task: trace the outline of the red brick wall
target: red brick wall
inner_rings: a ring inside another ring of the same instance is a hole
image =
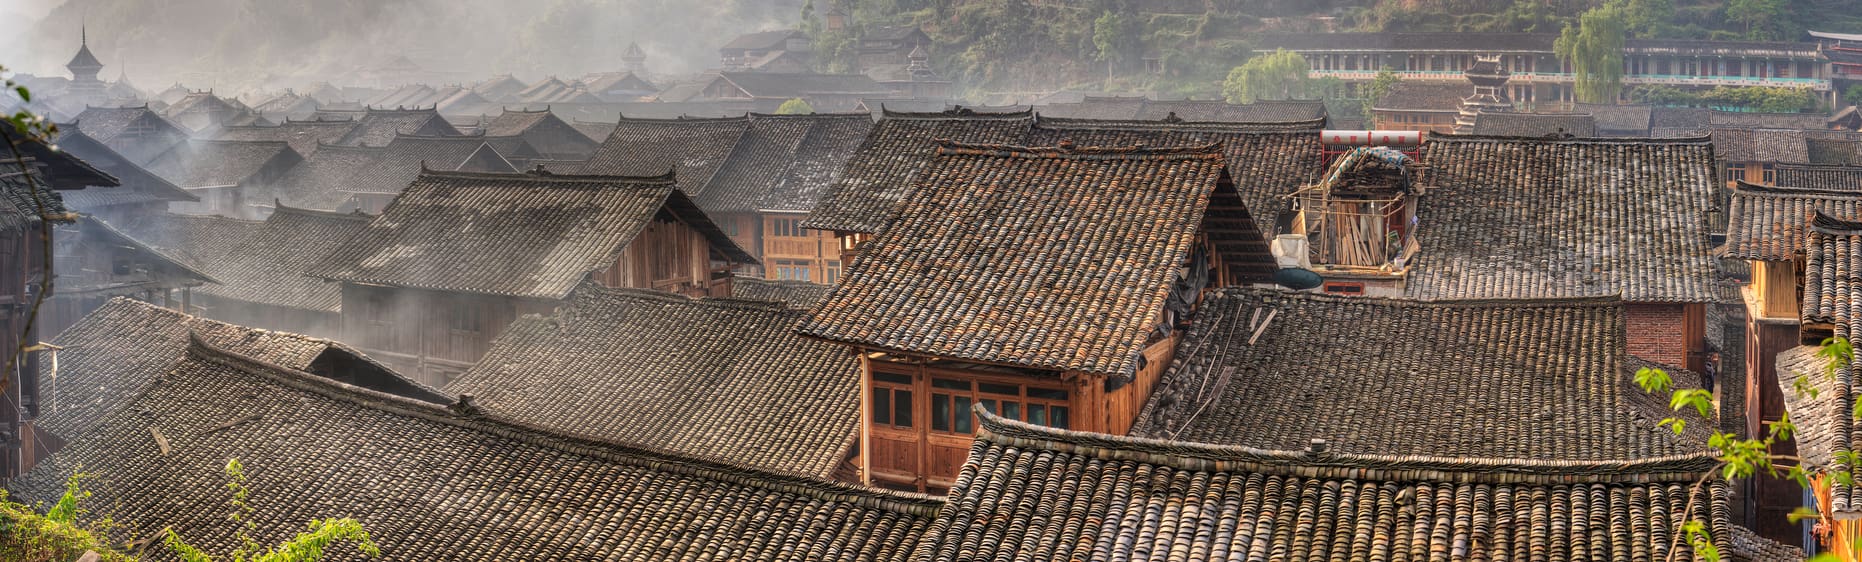
[[[1671,366],[1686,366],[1690,347],[1686,337],[1687,329],[1686,304],[1627,304],[1626,311],[1627,345],[1630,354],[1643,359]]]

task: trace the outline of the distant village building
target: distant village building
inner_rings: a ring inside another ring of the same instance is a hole
[[[586,160],[599,145],[599,141],[590,138],[547,110],[514,110],[508,108],[483,126],[480,132],[487,137],[517,137],[523,139],[541,158],[565,160]]]
[[[370,107],[357,120],[357,125],[346,134],[331,144],[346,146],[365,146],[378,147],[385,146],[398,135],[435,136],[458,136],[462,134],[432,108],[401,108],[391,109]]]
[[[505,174],[424,171],[369,226],[321,262],[307,268],[305,274],[341,283],[345,340],[429,384],[440,385],[472,366],[510,322],[525,314],[548,313],[587,279],[613,287],[648,289],[702,296],[730,296],[730,264],[756,261],[737,246],[676,187],[672,176],[640,177],[558,175],[549,173]]]
[[[1500,56],[1477,57],[1475,63],[1464,72],[1465,77],[1473,86],[1473,94],[1462,99],[1452,132],[1467,134],[1473,132],[1478,118],[1485,113],[1508,113],[1514,110],[1513,103],[1506,94],[1505,85],[1512,73],[1500,67]]]
[[[862,474],[868,484],[915,491],[938,491],[954,486],[976,427],[970,408],[975,404],[1036,425],[1117,434],[1126,433],[1176,348],[1179,329],[1195,311],[1201,290],[1262,280],[1251,266],[1268,257],[1247,252],[1248,243],[1266,250],[1228,173],[1223,155],[1214,148],[1023,148],[942,141],[917,184],[843,280],[800,329],[801,334],[846,345],[860,355],[864,376]]]
[[[103,143],[121,156],[138,165],[147,166],[159,155],[188,140],[192,132],[169,121],[145,105],[116,108],[90,107],[77,114],[74,122],[78,130],[90,138]]]
[[[1355,85],[1370,82],[1381,69],[1391,69],[1405,82],[1454,83],[1483,56],[1498,56],[1500,68],[1512,73],[1504,97],[1524,106],[1573,102],[1573,71],[1552,52],[1556,33],[1406,33],[1378,32],[1368,33],[1268,34],[1261,37],[1255,48],[1264,50],[1287,49],[1307,58],[1315,77],[1333,77]],[[1626,41],[1624,85],[1664,85],[1690,89],[1706,89],[1719,86],[1758,86],[1800,88],[1813,91],[1827,102],[1839,95],[1832,83],[1832,60],[1817,43],[1783,42],[1733,42],[1725,41],[1633,38]]]
[[[303,161],[303,157],[283,141],[228,141],[195,139],[177,145],[148,164],[150,170],[196,197],[199,202],[175,202],[170,205],[170,210],[177,213],[210,214],[244,218],[257,216],[249,206],[256,202],[254,195],[266,192],[269,186]]]
[[[727,71],[746,71],[796,73],[812,71],[813,59],[813,43],[801,30],[786,29],[745,34],[725,44],[719,51],[723,69]]]
[[[196,135],[211,136],[221,127],[266,124],[271,124],[238,100],[218,97],[210,90],[190,92],[187,96],[165,107],[162,114],[166,119]]]
[[[117,178],[121,186],[108,189],[91,188],[63,193],[63,199],[68,207],[89,217],[94,217],[124,225],[136,217],[165,213],[172,203],[186,204],[198,202],[199,198],[116,151],[107,144],[92,137],[76,124],[61,125],[55,140],[60,149]]]
[[[41,307],[37,320],[40,333],[59,334],[114,297],[124,297],[177,309],[187,307],[199,287],[221,282],[206,272],[125,233],[101,218],[84,216],[72,223],[59,225],[54,234],[54,268],[57,279],[57,293]]]

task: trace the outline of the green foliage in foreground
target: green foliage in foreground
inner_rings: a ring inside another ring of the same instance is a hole
[[[66,493],[42,515],[30,506],[7,501],[4,490],[0,490],[0,562],[64,562],[75,559],[88,551],[97,552],[105,562],[134,562],[138,556],[112,548],[101,538],[116,526],[107,518],[87,525],[77,523],[84,510],[79,506],[91,493],[82,490],[81,482],[87,475],[80,473],[68,479]],[[367,557],[380,557],[380,551],[361,524],[350,518],[310,521],[306,531],[279,545],[267,547],[260,544],[250,535],[257,525],[250,520],[253,512],[243,467],[235,458],[224,468],[229,478],[227,488],[232,494],[229,517],[240,546],[224,557],[215,557],[188,543],[170,528],[163,531],[163,543],[184,562],[313,562],[323,559],[333,546],[348,542]]]

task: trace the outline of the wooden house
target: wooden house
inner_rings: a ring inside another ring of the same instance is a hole
[[[320,262],[307,268],[307,274],[341,283],[344,338],[379,358],[434,385],[442,384],[476,362],[505,327],[522,314],[551,312],[582,282],[589,279],[613,287],[648,289],[702,296],[729,296],[731,264],[756,261],[734,243],[676,188],[673,176],[635,177],[446,172],[423,171],[371,224]]]
[[[75,124],[78,132],[107,146],[133,163],[146,166],[156,157],[190,138],[191,132],[169,121],[145,105],[115,108],[101,107],[88,107],[76,117]]]
[[[192,91],[180,100],[168,105],[162,112],[163,117],[193,134],[211,137],[219,127],[269,124],[266,120],[237,99],[222,98],[209,91]]]
[[[447,392],[471,397],[485,410],[557,430],[727,461],[747,467],[826,478],[839,472],[857,449],[860,391],[859,361],[836,345],[802,337],[793,331],[807,313],[786,303],[728,298],[695,298],[641,289],[613,289],[591,283],[581,286],[553,315],[521,317],[500,335],[480,362],[446,387]]]
[[[1759,501],[1773,500],[1775,509],[1811,508],[1832,524],[1820,526],[1827,531],[1819,536],[1826,548],[1838,548],[1856,539],[1855,521],[1862,518],[1862,495],[1855,483],[1837,475],[1848,471],[1846,457],[1862,447],[1853,429],[1855,423],[1857,367],[1851,361],[1834,362],[1823,354],[1822,341],[1806,341],[1775,355],[1776,378],[1770,389],[1799,429],[1790,447],[1778,452],[1796,456],[1811,475],[1811,489],[1792,499],[1785,494],[1798,487],[1782,487],[1769,497],[1761,486]],[[1848,272],[1862,243],[1862,222],[1855,221],[1852,207],[1840,215],[1817,209],[1808,210],[1812,216],[1803,226],[1800,259],[1805,264],[1800,313],[1806,331],[1844,337],[1854,341],[1862,329],[1862,316],[1852,306],[1862,294],[1862,288]],[[1758,285],[1758,271],[1754,271],[1754,286]],[[1780,530],[1797,530],[1803,527],[1795,526]]]
[[[191,302],[195,288],[219,281],[211,275],[179,258],[126,234],[101,218],[81,215],[75,222],[59,225],[54,234],[55,274],[58,280],[56,294],[42,307],[38,320],[42,333],[57,335],[109,300],[120,296],[180,309]]]
[[[178,213],[211,214],[243,218],[257,216],[251,205],[269,191],[270,186],[304,159],[284,141],[224,141],[195,139],[178,145],[155,159],[149,166],[150,170],[198,198],[198,202],[178,202],[170,204],[170,210]]]
[[[796,28],[749,33],[733,39],[720,48],[720,57],[723,67],[728,70],[747,70],[790,73],[810,71],[813,61],[812,40],[804,33]]]
[[[976,429],[970,406],[978,403],[1015,419],[1067,429],[1125,434],[1171,359],[1181,326],[1194,314],[1204,289],[1265,280],[1256,268],[1272,259],[1223,242],[1234,239],[1264,246],[1215,145],[1183,148],[1029,148],[944,142],[883,230],[868,245],[845,279],[815,308],[800,333],[849,346],[859,354],[864,374],[862,475],[869,484],[920,492],[951,487]]]
[[[65,208],[57,191],[116,185],[115,179],[78,159],[45,144],[25,138],[10,123],[0,122],[0,131],[19,147],[26,162],[16,162],[10,154],[0,166],[0,310],[0,341],[6,342],[0,349],[0,417],[0,477],[18,476],[34,444],[31,426],[39,410],[41,373],[36,359],[44,350],[35,346],[44,332],[32,313],[41,300],[56,296],[55,256],[45,250],[56,240],[55,225],[74,221],[78,217]],[[20,341],[32,346],[32,350],[18,348]]]
[[[854,154],[874,124],[865,113],[848,114],[776,115],[751,114],[745,131],[710,182],[695,197],[695,202],[719,221],[733,226],[733,238],[764,262],[761,274],[764,278],[834,284],[844,270],[833,233],[800,227],[817,199]]]
[[[1452,133],[1461,105],[1461,99],[1471,93],[1471,87],[1462,83],[1434,83],[1400,82],[1391,87],[1386,94],[1376,100],[1372,108],[1370,128],[1380,130],[1417,130],[1438,133]]]
[[[1820,309],[1834,297],[1829,267],[1838,256],[1826,255],[1834,248],[1808,245],[1807,239],[1819,239],[1813,231],[1813,217],[1820,215],[1843,220],[1862,218],[1862,191],[1846,186],[1789,188],[1737,182],[1732,192],[1726,243],[1721,250],[1723,260],[1738,260],[1749,271],[1750,281],[1739,291],[1744,308],[1744,374],[1741,428],[1748,435],[1760,435],[1768,423],[1783,419],[1793,390],[1789,382],[1796,375],[1787,369],[1786,354],[1801,346],[1821,344],[1822,339],[1846,330],[1848,315]],[[1756,482],[1753,497],[1760,532],[1780,538],[1797,530],[1783,516],[1803,505],[1801,488],[1786,481],[1766,479]],[[1809,260],[1816,258],[1814,270]]]
[[[751,102],[759,111],[772,112],[789,99],[802,99],[818,112],[847,112],[857,109],[862,99],[894,95],[893,90],[863,74],[820,74],[809,72],[788,72],[724,71],[704,82],[696,99]]]

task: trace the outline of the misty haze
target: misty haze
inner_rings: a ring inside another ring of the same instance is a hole
[[[0,499],[0,562],[426,560],[1084,561],[1862,561],[1862,375],[1853,343],[1862,318],[1862,0],[157,0],[0,0]]]

